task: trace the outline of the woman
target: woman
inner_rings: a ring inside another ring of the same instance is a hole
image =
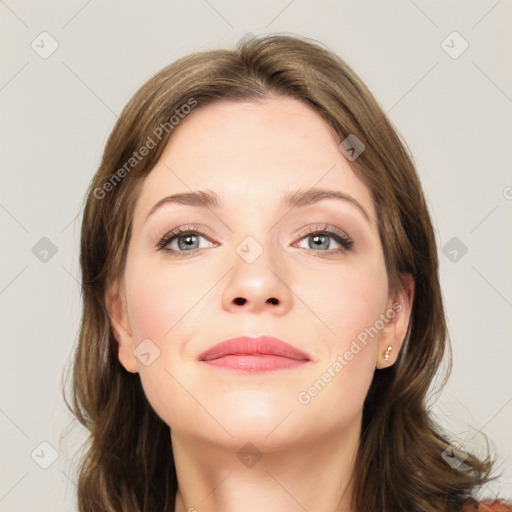
[[[460,511],[492,506],[471,498],[479,487],[491,479],[492,461],[466,452],[431,419],[425,403],[427,392],[445,351],[447,334],[439,280],[435,238],[421,185],[408,152],[368,89],[342,59],[306,38],[277,35],[246,41],[233,51],[219,50],[192,54],[166,67],[139,89],[124,109],[106,145],[102,161],[88,191],[82,225],[81,254],[83,317],[73,371],[73,413],[92,435],[80,469],[78,493],[79,510],[160,511],[302,510],[371,511]],[[505,502],[496,501],[493,506],[509,507]]]

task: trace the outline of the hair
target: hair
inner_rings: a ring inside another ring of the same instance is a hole
[[[390,511],[459,511],[479,486],[491,480],[490,475],[494,462],[487,454],[484,460],[469,452],[463,464],[454,469],[441,456],[452,440],[434,420],[427,404],[427,393],[450,348],[438,273],[438,255],[433,227],[415,165],[409,151],[367,87],[341,58],[313,39],[280,34],[244,40],[233,49],[206,50],[182,57],[150,78],[128,102],[110,134],[99,167],[87,191],[81,229],[80,260],[83,307],[79,335],[72,366],[72,403],[66,405],[89,433],[78,476],[78,501],[80,511],[151,511],[172,510],[178,488],[169,427],[152,409],[143,391],[139,375],[126,371],[117,358],[117,344],[110,323],[105,297],[108,286],[122,279],[130,237],[133,211],[144,180],[158,160],[177,123],[172,121],[191,111],[183,106],[195,104],[195,110],[220,101],[261,101],[277,97],[294,98],[312,107],[332,128],[341,141],[354,134],[365,145],[364,151],[349,165],[369,189],[375,205],[391,297],[404,288],[399,273],[411,273],[415,288],[408,329],[398,358],[393,366],[376,371],[363,406],[363,422],[353,478],[353,508],[359,512]],[[442,384],[446,384],[451,367],[450,356]],[[134,157],[144,146],[148,148],[143,158]]]

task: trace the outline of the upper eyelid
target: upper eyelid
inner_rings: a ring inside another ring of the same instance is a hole
[[[218,243],[213,241],[211,235],[209,235],[207,230],[204,228],[195,227],[191,226],[184,226],[182,227],[178,227],[169,231],[164,234],[157,237],[157,241],[156,246],[159,248],[164,241],[167,244],[179,237],[184,236],[188,234],[196,234],[208,240],[213,243]]]
[[[209,237],[213,237],[214,235],[209,233],[208,229],[200,226],[188,225],[180,226],[171,230],[167,231],[163,234],[158,236],[159,241],[160,240],[166,237],[172,237],[189,233],[196,233],[202,236]],[[303,231],[298,236],[304,236],[311,233],[318,232],[334,232],[335,235],[337,230],[348,238],[352,238],[345,230],[324,222],[325,223],[313,223],[305,227]]]
[[[213,236],[209,234],[207,229],[203,227],[190,225],[184,225],[176,228],[160,236],[156,246],[160,248],[163,248],[180,236],[184,236],[191,233],[198,235],[208,240],[212,243],[219,245],[218,243],[212,240]],[[303,231],[294,238],[294,243],[295,243],[310,235],[317,233],[325,233],[332,238],[335,237],[339,237],[354,246],[354,239],[344,230],[324,222],[324,223],[311,224],[305,227]]]

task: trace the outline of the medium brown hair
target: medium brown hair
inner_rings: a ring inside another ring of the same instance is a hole
[[[169,427],[154,411],[145,396],[139,376],[125,370],[118,360],[116,339],[111,328],[105,298],[107,287],[123,276],[134,208],[142,183],[157,162],[174,127],[170,119],[193,101],[196,109],[220,101],[259,101],[278,96],[295,98],[312,107],[338,134],[340,142],[354,134],[366,148],[350,166],[371,192],[377,213],[391,298],[403,287],[399,273],[414,275],[415,291],[408,331],[395,365],[376,371],[364,404],[362,431],[353,480],[353,506],[357,512],[458,511],[477,487],[490,480],[492,461],[469,454],[461,467],[453,468],[441,457],[451,440],[433,420],[426,403],[427,393],[449,347],[438,273],[438,256],[434,233],[424,195],[411,155],[369,90],[343,60],[316,41],[289,35],[273,35],[247,40],[232,50],[220,49],[195,53],[170,64],[146,82],[126,105],[107,142],[101,162],[86,196],[82,224],[80,254],[83,307],[79,338],[72,369],[72,413],[90,433],[85,454],[81,462],[78,481],[78,500],[80,512],[110,510],[159,512],[173,509],[177,484]],[[149,146],[149,137],[156,143],[139,162],[130,159],[143,146]],[[451,368],[447,366],[443,385]]]

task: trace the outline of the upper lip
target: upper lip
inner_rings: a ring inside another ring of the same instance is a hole
[[[309,356],[292,345],[277,338],[269,336],[252,336],[247,335],[228,339],[214,345],[199,355],[198,359],[202,361],[207,361],[219,358],[228,355],[275,355],[297,360],[310,360]]]

